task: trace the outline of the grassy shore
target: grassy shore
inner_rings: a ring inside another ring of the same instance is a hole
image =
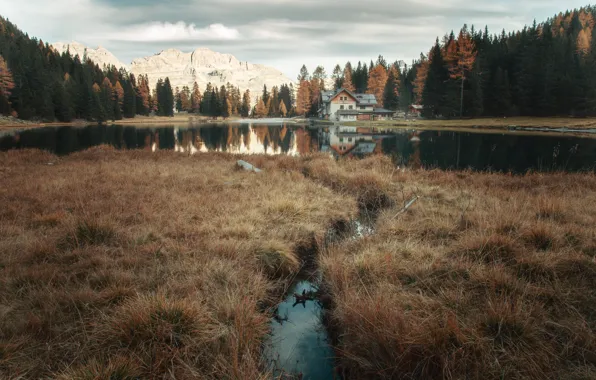
[[[592,174],[536,174],[514,177],[508,175],[433,171],[398,171],[386,157],[335,161],[326,156],[289,157],[252,156],[247,160],[266,171],[258,175],[235,168],[236,155],[204,154],[190,157],[172,152],[117,151],[102,147],[60,158],[38,151],[12,151],[0,154],[0,202],[0,378],[118,379],[147,378],[260,379],[268,377],[260,352],[269,322],[268,305],[274,305],[300,266],[301,255],[316,253],[328,228],[356,216],[357,209],[378,215],[375,234],[358,240],[348,239],[326,248],[318,257],[331,302],[331,326],[337,334],[341,367],[350,379],[532,378],[590,379],[596,377],[596,181]],[[403,204],[415,197],[419,199],[404,213]]]
[[[508,129],[513,128],[555,129],[554,130],[563,128],[580,130],[589,129],[596,129],[596,118],[556,118],[550,117],[546,118],[530,117],[513,117],[511,118],[489,118],[442,120],[431,120],[415,119],[410,121],[402,120],[373,121],[371,122],[345,122],[341,125],[366,127],[366,126],[387,128],[394,127],[398,128],[402,127],[415,128],[432,128],[434,129],[443,127],[452,128]]]
[[[172,117],[156,116],[136,116],[135,118],[118,120],[113,122],[107,122],[107,124],[131,125],[143,125],[154,124],[169,125],[195,123],[207,123],[228,122],[236,120],[239,118],[215,119],[202,116],[198,116],[186,114],[177,114]],[[69,123],[53,122],[45,123],[25,121],[16,119],[5,118],[0,121],[0,130],[34,128],[53,126],[65,126],[63,125],[80,126],[95,125],[98,123],[81,120],[77,120]]]

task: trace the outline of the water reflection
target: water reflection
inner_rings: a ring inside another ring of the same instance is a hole
[[[300,281],[290,290],[288,298],[278,306],[277,318],[271,322],[271,337],[265,347],[265,354],[269,361],[275,376],[291,375],[301,379],[322,380],[334,378],[334,352],[328,341],[327,333],[321,319],[321,307],[316,300],[307,300],[303,302],[296,302],[295,294],[303,294],[317,291],[309,281]]]
[[[143,128],[118,126],[52,127],[13,132],[0,136],[0,150],[19,148],[42,148],[62,155],[106,143],[120,149],[173,150],[191,155],[203,152],[225,152],[243,154],[272,154],[303,155],[315,152],[327,152],[335,156],[364,156],[374,154],[390,155],[398,164],[413,167],[436,167],[444,169],[463,169],[523,172],[530,170],[540,171],[563,170],[571,171],[592,170],[596,167],[596,139],[565,135],[542,135],[518,133],[479,133],[448,131],[386,129],[359,127],[310,127],[291,124],[259,125],[244,124],[220,125],[189,127],[160,126]]]

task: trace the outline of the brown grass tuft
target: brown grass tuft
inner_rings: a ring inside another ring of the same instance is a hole
[[[481,236],[466,236],[465,240],[459,242],[460,246],[457,248],[456,253],[475,261],[490,263],[515,263],[517,254],[519,249],[513,240],[505,236],[497,234],[493,234],[487,237]]]

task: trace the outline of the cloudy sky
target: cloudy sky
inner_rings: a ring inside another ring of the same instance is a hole
[[[187,52],[199,47],[207,47],[220,52],[233,54],[242,61],[267,64],[276,67],[293,79],[303,63],[312,71],[317,64],[324,64],[329,74],[336,63],[368,61],[382,53],[388,61],[403,60],[408,63],[423,51],[428,51],[435,38],[452,30],[457,30],[465,23],[482,28],[487,24],[491,32],[516,30],[536,19],[540,21],[561,11],[584,5],[586,0],[296,0],[13,0],[0,0],[0,14],[15,23],[23,30],[48,42],[64,42],[77,41],[92,47],[102,46],[113,52],[122,62],[129,63],[134,58],[151,55],[168,48],[177,48]]]

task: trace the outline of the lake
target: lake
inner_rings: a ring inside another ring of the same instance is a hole
[[[301,125],[279,123],[271,125],[241,123],[237,124],[208,124],[197,126],[152,126],[142,127],[117,125],[77,127],[61,126],[6,132],[0,135],[0,150],[31,148],[45,149],[61,156],[102,144],[108,144],[120,149],[172,150],[189,154],[199,154],[203,152],[225,152],[241,154],[269,154],[302,155],[318,152],[326,152],[337,157],[361,157],[373,154],[384,154],[392,157],[397,164],[412,167],[451,169],[489,170],[522,173],[528,171],[593,171],[596,167],[596,138],[589,136],[520,132],[495,132],[436,130],[391,129],[360,127],[312,127]]]

